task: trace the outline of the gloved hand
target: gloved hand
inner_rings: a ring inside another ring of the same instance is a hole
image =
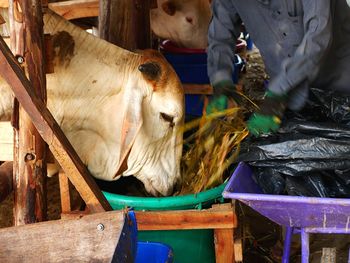
[[[261,106],[259,111],[255,112],[250,118],[247,123],[247,127],[250,133],[257,137],[262,134],[264,134],[277,131],[280,126],[281,122],[281,118],[282,118],[286,107],[287,97],[284,95],[279,95],[275,94],[270,91],[266,91],[265,98]]]
[[[232,81],[223,81],[214,85],[213,90],[214,88],[214,94],[210,101],[209,102],[206,108],[206,113],[207,115],[227,109],[228,105],[230,99],[234,100],[237,104],[241,102],[240,95],[236,92],[236,88]]]

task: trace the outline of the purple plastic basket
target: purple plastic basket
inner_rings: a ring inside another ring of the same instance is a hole
[[[239,200],[276,223],[288,228],[287,231],[285,245],[285,254],[282,262],[288,262],[289,252],[290,240],[292,234],[296,229],[300,230],[302,237],[302,262],[308,262],[308,256],[309,252],[308,243],[308,233],[333,233],[337,234],[343,233],[350,234],[350,199],[328,198],[305,197],[295,196],[263,194],[261,190],[252,177],[252,171],[248,165],[242,162],[238,166],[235,170],[223,192],[223,197],[232,199]]]

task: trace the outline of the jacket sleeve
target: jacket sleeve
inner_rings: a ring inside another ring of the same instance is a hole
[[[319,70],[322,59],[328,51],[332,40],[332,12],[331,3],[334,1],[326,0],[302,0],[303,10],[303,17],[304,35],[300,44],[293,55],[283,61],[281,71],[270,83],[269,90],[277,94],[284,94],[295,88],[299,85],[307,85],[315,79]]]
[[[232,80],[232,75],[234,68],[234,49],[237,39],[240,34],[241,21],[237,13],[230,0],[213,0],[211,5],[212,11],[212,19],[209,26],[208,35],[208,50],[207,48],[208,59],[207,64],[208,74],[211,84],[214,85],[219,82],[225,80],[227,81]]]

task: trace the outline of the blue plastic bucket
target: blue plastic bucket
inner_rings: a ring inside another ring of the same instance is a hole
[[[137,244],[137,251],[136,256],[135,263],[172,263],[173,261],[173,252],[171,248],[171,247],[162,243],[150,242],[140,242],[140,240]]]

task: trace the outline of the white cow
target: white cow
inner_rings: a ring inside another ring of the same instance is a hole
[[[156,51],[148,50],[138,53],[129,52],[105,41],[97,38],[89,34],[52,12],[48,11],[44,18],[44,30],[53,36],[54,60],[54,73],[47,76],[48,107],[82,160],[95,177],[107,181],[116,180],[122,176],[133,175],[143,182],[147,191],[154,195],[168,195],[172,193],[173,186],[180,178],[180,161],[182,150],[182,135],[180,127],[183,122],[184,110],[184,96],[181,84],[175,72],[162,56]],[[9,119],[11,112],[11,93],[6,83],[0,79],[0,119],[5,120]]]
[[[156,35],[162,38],[171,40],[179,46],[189,48],[207,48],[207,38],[208,28],[211,17],[210,0],[157,0],[158,5],[158,9],[152,9],[150,14],[151,18],[151,29]]]

